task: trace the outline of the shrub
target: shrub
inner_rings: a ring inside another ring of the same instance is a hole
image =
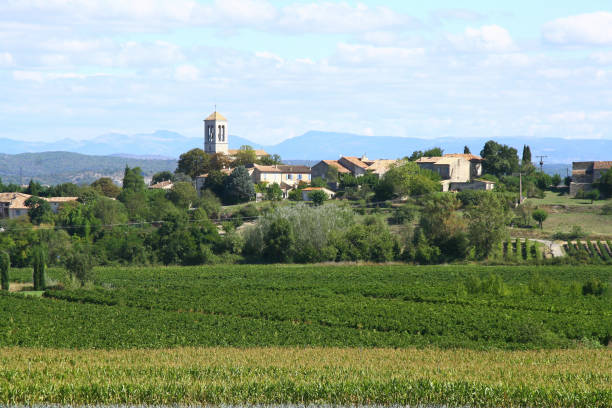
[[[74,251],[67,256],[65,262],[65,266],[69,273],[71,279],[75,279],[80,282],[81,286],[84,286],[86,281],[90,280],[92,272],[93,266],[91,257],[87,254],[83,253],[79,251]]]
[[[604,282],[603,284],[599,279],[593,278],[583,284],[582,289],[582,295],[592,295],[599,296],[603,294],[607,288],[607,286]]]
[[[602,208],[602,215],[612,215],[612,203],[606,203]]]

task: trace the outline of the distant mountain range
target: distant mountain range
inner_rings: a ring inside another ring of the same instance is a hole
[[[488,138],[446,138],[428,139],[382,136],[367,136],[345,133],[337,133],[318,131],[311,131],[300,136],[285,140],[275,145],[262,145],[237,136],[229,136],[230,148],[238,148],[242,145],[250,145],[254,148],[264,149],[270,153],[275,153],[288,160],[303,160],[316,161],[322,159],[336,159],[342,155],[353,156],[365,155],[371,158],[395,158],[409,155],[415,150],[423,150],[436,146],[442,147],[445,152],[462,152],[466,144],[473,153],[479,153]],[[91,155],[105,156],[114,155],[122,158],[155,159],[176,159],[183,152],[203,145],[203,138],[189,138],[175,132],[161,130],[150,134],[127,135],[112,133],[89,140],[80,140],[64,139],[53,142],[25,142],[8,139],[0,139],[0,153],[11,154],[30,152],[65,151]],[[545,155],[544,163],[569,163],[582,160],[612,160],[612,139],[574,140],[558,138],[512,137],[492,138],[500,143],[512,145],[521,153],[524,144],[530,145],[534,160],[537,161],[536,155]]]

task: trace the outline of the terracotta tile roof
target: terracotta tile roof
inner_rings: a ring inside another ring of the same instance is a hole
[[[600,170],[612,168],[612,161],[595,161],[593,164],[593,168],[597,170]]]
[[[444,157],[462,157],[468,160],[473,161],[481,161],[485,160],[481,157],[477,155],[471,154],[467,154],[454,153],[450,154],[445,154]]]
[[[442,159],[442,157],[437,156],[439,157],[433,156],[435,157],[422,157],[416,160],[417,163],[435,163]]]
[[[358,158],[356,157],[344,156],[340,158],[343,159],[353,164],[354,165],[362,168],[365,169],[369,166]]]
[[[229,176],[234,169],[232,168],[223,168],[225,169],[221,169],[220,172],[225,174]],[[210,174],[206,173],[195,177],[198,178],[204,178],[208,177],[208,175]],[[252,173],[252,169],[246,169],[249,170],[249,175],[251,171]]]
[[[211,113],[205,120],[218,120],[227,121],[227,120],[224,116],[219,113],[215,111],[216,112]]]
[[[165,180],[149,186],[150,189],[171,189],[173,186],[173,182],[170,180]]]
[[[323,160],[321,161],[325,163],[329,166],[335,167],[338,171],[340,173],[350,173],[350,170],[349,170],[336,161],[334,160]]]
[[[25,209],[29,208],[25,205],[25,201],[31,197],[31,195],[20,193],[8,192],[6,193],[0,193],[0,203],[7,204],[9,208],[16,209]]]
[[[282,173],[282,170],[276,166],[264,165],[253,164],[251,168],[255,169],[263,173]]]
[[[372,164],[368,166],[369,167],[365,170],[372,171],[375,173],[383,173],[387,171],[391,166],[399,162],[397,161],[399,160],[381,159],[380,160],[376,160],[372,162]]]
[[[307,173],[311,173],[311,168],[307,166],[301,165],[278,165],[277,167],[283,171],[285,173],[300,173],[302,174]]]
[[[254,149],[255,153],[258,157],[262,156],[266,156],[270,155],[264,150],[260,149]],[[228,149],[228,155],[233,156],[240,152],[240,149]]]
[[[54,203],[73,202],[78,200],[78,197],[40,197],[43,199],[49,202]]]

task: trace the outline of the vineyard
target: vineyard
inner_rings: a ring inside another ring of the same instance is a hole
[[[0,346],[25,346],[67,348],[155,348],[185,346],[262,346],[423,347],[428,346],[492,349],[570,348],[585,345],[607,345],[612,338],[612,304],[608,287],[612,274],[610,267],[542,266],[492,267],[465,265],[419,267],[402,265],[374,266],[258,266],[237,266],[126,268],[98,268],[93,287],[77,289],[48,289],[40,300],[13,294],[0,294],[0,310],[11,319],[0,319]],[[22,281],[32,272],[17,270],[11,279]],[[59,280],[62,270],[52,270],[49,274]]]
[[[612,241],[609,240],[605,241],[591,241],[589,240],[585,241],[577,240],[575,241],[567,242],[564,244],[564,248],[568,256],[574,258],[599,262],[604,263],[612,263]]]

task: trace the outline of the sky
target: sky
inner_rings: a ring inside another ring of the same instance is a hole
[[[584,138],[612,138],[612,3],[608,0],[421,1],[205,0],[0,0],[0,138],[34,141],[55,141],[63,138],[88,139],[111,132],[130,134],[166,129],[194,138],[203,135],[203,119],[216,108],[229,119],[229,132],[262,144],[274,144],[314,129],[376,136],[434,137],[489,137],[501,140],[506,136]]]

